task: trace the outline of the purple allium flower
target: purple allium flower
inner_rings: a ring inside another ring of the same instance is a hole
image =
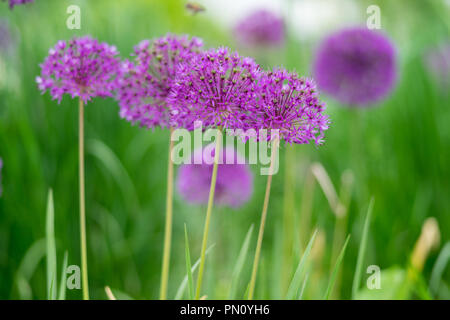
[[[202,41],[197,38],[188,39],[188,36],[178,36],[169,34],[151,42],[147,40],[142,41],[139,45],[135,47],[134,58],[134,62],[125,62],[124,67],[124,72],[119,82],[118,94],[117,95],[121,109],[120,113],[121,117],[133,123],[138,122],[143,126],[150,128],[157,126],[165,127],[169,126],[170,112],[166,102],[167,97],[171,90],[178,66],[182,63],[190,63],[194,55],[198,54],[202,46]]]
[[[34,0],[9,0],[9,5],[10,9],[13,9],[15,5],[18,5],[27,3],[34,2]]]
[[[48,90],[53,98],[61,102],[63,94],[69,94],[73,97],[79,97],[86,103],[94,97],[111,97],[117,86],[117,78],[120,67],[120,60],[117,56],[118,52],[116,48],[105,43],[100,43],[95,39],[88,36],[77,38],[67,41],[59,41],[54,48],[49,50],[49,54],[41,66],[41,76],[35,78],[40,90],[44,93]]]
[[[450,82],[450,42],[446,42],[448,43],[443,43],[437,47],[429,49],[425,54],[424,59],[425,64],[427,68],[430,73],[435,79],[444,89],[448,89]]]
[[[245,164],[245,159],[238,154],[232,147],[227,147],[221,154],[221,161],[218,166],[214,203],[219,206],[226,206],[234,208],[238,208],[247,202],[251,196],[253,189],[253,177],[248,165]],[[208,199],[213,168],[213,164],[205,164],[206,157],[213,158],[214,148],[211,155],[204,155],[204,149],[200,149],[195,151],[192,157],[192,164],[184,164],[179,169],[176,183],[178,191],[187,202],[195,204],[206,204]]]
[[[396,71],[395,50],[389,39],[379,32],[363,28],[352,28],[339,31],[325,39],[318,50],[314,67],[314,74],[320,90],[331,95],[340,102],[352,106],[362,106],[374,103],[386,97],[392,91],[396,77]]]
[[[256,130],[265,129],[269,130],[274,129],[279,129],[279,138],[289,143],[305,144],[313,141],[318,145],[322,144],[324,135],[324,131],[328,129],[329,121],[328,116],[324,114],[325,108],[324,104],[319,101],[317,90],[315,84],[311,79],[301,78],[295,73],[289,73],[284,70],[281,69],[263,73],[259,78],[257,87],[258,95],[258,101],[255,107],[248,113],[247,118],[249,119],[247,128],[252,128]]]
[[[264,9],[260,9],[243,18],[234,28],[234,33],[239,42],[243,45],[248,46],[277,46],[284,43],[285,35],[285,28],[283,19],[269,10]]]
[[[188,64],[182,64],[178,70],[174,85],[168,100],[172,109],[172,119],[174,127],[182,127],[192,130],[194,121],[198,120],[202,122],[204,126],[220,126],[226,129],[233,129],[242,128],[244,111],[255,104],[255,90],[256,80],[260,72],[260,67],[250,58],[243,58],[236,53],[230,53],[227,47],[206,51],[198,55]]]

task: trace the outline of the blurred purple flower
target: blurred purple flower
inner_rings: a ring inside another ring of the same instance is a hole
[[[279,129],[280,138],[289,143],[306,144],[313,140],[318,145],[323,144],[324,131],[328,129],[329,121],[328,116],[324,114],[325,108],[324,104],[319,101],[316,87],[314,82],[309,79],[301,78],[295,73],[289,73],[281,69],[263,73],[259,79],[257,87],[258,97],[258,101],[255,107],[248,114],[248,128],[252,128],[257,131],[260,129]]]
[[[195,120],[201,120],[204,126],[220,126],[226,129],[233,129],[242,128],[245,114],[243,112],[255,103],[256,96],[255,91],[256,80],[260,72],[260,67],[250,58],[239,57],[238,53],[230,53],[227,48],[220,48],[210,50],[195,56],[193,60],[179,67],[173,88],[168,100],[172,109],[172,119],[174,127],[183,127],[192,131]]]
[[[18,5],[27,3],[34,2],[34,0],[9,0],[9,5],[10,9],[13,9],[15,5]]]
[[[392,91],[396,77],[396,71],[395,50],[389,39],[379,32],[359,27],[340,31],[331,35],[323,41],[318,51],[314,67],[314,73],[320,90],[331,95],[340,102],[352,106],[362,106],[374,103],[386,97]]]
[[[450,85],[450,42],[446,42],[435,48],[429,49],[425,54],[424,58],[426,67],[431,74],[442,87],[447,90]]]
[[[11,35],[11,31],[7,22],[7,21],[2,19],[1,21],[0,19],[0,52],[5,52],[7,53],[11,51],[11,50],[14,46],[14,42]]]
[[[238,154],[232,147],[227,147],[221,154],[222,161],[219,163],[218,169],[214,201],[215,205],[236,208],[240,207],[250,199],[253,189],[253,177],[250,169],[245,163],[245,159]],[[192,164],[188,164],[182,165],[179,169],[176,183],[177,188],[183,199],[190,203],[197,204],[206,204],[208,199],[213,168],[213,164],[205,164],[206,157],[213,158],[214,148],[211,155],[204,155],[204,149],[200,149],[195,151],[192,157]],[[193,164],[200,162],[203,164]]]
[[[120,67],[120,60],[117,56],[118,52],[116,48],[105,43],[100,43],[95,39],[88,36],[77,38],[67,41],[59,41],[54,48],[49,50],[49,54],[41,66],[41,76],[37,77],[36,81],[40,90],[44,93],[48,90],[53,98],[61,102],[63,94],[69,94],[73,97],[79,97],[86,103],[94,97],[111,97],[117,86],[117,77]]]
[[[150,128],[157,126],[165,127],[169,126],[170,112],[167,105],[166,100],[171,90],[178,66],[182,63],[190,63],[194,55],[198,53],[202,46],[202,41],[197,38],[188,39],[188,36],[178,36],[169,34],[151,42],[147,40],[142,41],[135,49],[133,63],[128,61],[124,63],[124,72],[120,80],[117,97],[121,108],[120,113],[121,117],[133,123],[138,122],[143,126]]]
[[[284,43],[285,37],[285,28],[283,19],[269,10],[264,9],[260,9],[243,18],[234,28],[234,33],[239,42],[243,45],[248,46],[278,46]]]

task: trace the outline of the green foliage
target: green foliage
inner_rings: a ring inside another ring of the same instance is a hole
[[[206,12],[193,16],[185,13],[183,1],[151,0],[120,1],[102,0],[80,2],[82,13],[82,30],[70,30],[65,27],[66,10],[73,0],[41,1],[9,11],[5,3],[0,3],[0,15],[12,28],[17,47],[13,56],[0,53],[0,156],[3,160],[2,179],[3,194],[0,200],[0,299],[40,299],[65,297],[62,293],[63,273],[57,278],[57,258],[68,252],[68,264],[79,264],[79,235],[77,157],[77,103],[66,96],[60,106],[47,95],[42,96],[33,81],[40,71],[39,66],[57,40],[88,34],[117,46],[123,58],[127,57],[140,40],[162,35],[170,31],[203,37],[207,47],[226,45],[245,54],[254,55],[266,67],[284,65],[309,77],[315,49],[324,33],[307,34],[308,30],[290,27],[285,49],[258,50],[257,54],[238,46],[229,30],[213,14],[208,5]],[[401,282],[408,267],[409,255],[427,216],[434,216],[439,221],[442,243],[448,242],[450,226],[450,147],[450,96],[426,70],[422,54],[450,36],[443,1],[380,1],[383,32],[388,33],[397,47],[399,76],[396,88],[390,97],[372,108],[361,110],[358,115],[335,102],[332,98],[322,95],[332,122],[324,146],[317,148],[311,145],[293,146],[297,172],[288,172],[293,178],[292,231],[292,261],[301,261],[305,246],[296,237],[307,239],[311,234],[300,234],[299,214],[305,177],[302,167],[313,162],[321,163],[336,186],[345,169],[351,169],[355,176],[354,187],[348,213],[347,229],[353,236],[346,249],[345,258],[339,296],[345,298],[396,297],[397,282]],[[119,118],[117,103],[112,99],[95,99],[86,106],[86,203],[89,273],[92,298],[105,299],[104,286],[109,285],[127,293],[116,297],[157,298],[159,288],[164,221],[167,130],[144,130]],[[250,203],[237,210],[224,210],[211,222],[220,221],[214,235],[222,237],[208,257],[204,288],[208,298],[233,296],[239,298],[249,272],[247,237],[242,241],[250,225],[258,223],[264,192],[265,177],[258,175],[259,167],[254,166],[254,193]],[[280,280],[282,244],[282,211],[285,172],[283,164],[274,178],[258,283],[259,297],[280,299],[285,293]],[[184,223],[189,227],[191,255],[198,254],[204,209],[184,204],[177,196],[174,203],[174,220],[169,297],[185,298],[188,285],[185,260]],[[291,299],[322,298],[332,261],[330,249],[335,217],[321,194],[317,191],[313,196],[310,226],[324,231],[327,241],[318,268],[299,278],[288,294]],[[426,284],[414,284],[407,297],[428,298],[425,288],[429,280],[432,297],[450,299],[450,274],[448,266],[448,250],[431,252],[420,278]],[[368,263],[382,266],[382,291],[364,289],[365,269]],[[376,201],[368,237],[362,222],[368,199],[373,196]],[[54,212],[45,216],[47,192],[50,186],[55,194]],[[358,1],[359,21],[364,24],[369,0]],[[309,289],[315,279],[314,271],[326,282],[314,282],[320,295],[311,296]],[[293,279],[298,265],[286,266],[288,280]],[[79,290],[67,290],[66,299],[80,299]],[[354,18],[343,14],[338,28]],[[281,160],[289,146],[281,145]],[[361,141],[356,149],[353,141]]]
[[[294,275],[292,279],[287,293],[285,299],[294,299],[298,296],[300,287],[301,287],[302,283],[303,276],[306,268],[307,260],[309,256],[315,239],[317,234],[317,229],[312,236],[301,258]]]
[[[178,288],[177,292],[175,296],[175,300],[183,299],[183,295],[187,285],[189,281],[192,281],[192,275],[197,269],[200,263],[200,257],[194,264],[191,268],[190,272],[183,278],[183,280]],[[206,251],[205,255],[207,256],[210,252],[214,246],[215,245],[211,245]],[[190,284],[193,290],[193,282]],[[188,279],[191,278],[191,280]],[[190,294],[193,292],[189,293]]]
[[[185,251],[186,259],[186,268],[188,283],[188,287],[189,299],[192,300],[194,299],[194,285],[192,271],[192,270],[189,247],[189,243],[186,224],[185,227],[185,239],[186,253]]]
[[[338,275],[339,269],[340,266],[344,257],[345,252],[350,238],[350,236],[348,236],[340,253],[337,258],[337,260],[334,268],[331,275],[327,289],[324,298],[326,300],[328,300],[331,294],[335,284],[337,275]]]
[[[405,283],[406,277],[406,270],[396,267],[392,267],[386,270],[382,270],[380,275],[382,280],[383,284],[380,289],[369,289],[366,285],[356,293],[354,299],[363,300],[390,300],[394,299],[399,298],[399,293],[403,284]]]
[[[54,211],[53,194],[51,189],[48,194],[47,206],[46,223],[46,253],[47,275],[47,299],[56,300],[57,285],[56,254],[55,238],[54,229]]]
[[[364,224],[363,232],[358,253],[358,255],[353,282],[352,291],[352,297],[355,298],[357,292],[361,281],[361,277],[363,266],[365,254],[367,249],[367,245],[369,229],[370,222],[374,204],[374,199],[372,198],[369,204]]]
[[[64,255],[64,261],[62,267],[61,274],[61,278],[59,290],[59,294],[58,299],[61,300],[65,300],[66,296],[66,288],[67,272],[66,272],[68,264],[68,252],[66,251]]]
[[[246,261],[250,260],[248,249],[249,251],[250,242],[253,230],[253,226],[252,224],[247,233],[238,256],[231,278],[231,284],[230,291],[228,297],[230,299],[237,299],[236,294],[238,287],[239,281]]]

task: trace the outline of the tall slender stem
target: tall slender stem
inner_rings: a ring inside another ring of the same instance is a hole
[[[80,97],[79,102],[79,193],[80,225],[81,256],[81,260],[83,295],[83,300],[89,300],[88,276],[87,259],[86,231],[85,197],[85,179],[84,156],[84,104],[82,99]]]
[[[222,139],[222,134],[219,128],[219,133],[216,137],[216,143],[213,169],[210,187],[210,189],[206,215],[204,229],[202,244],[200,261],[199,272],[197,282],[195,298],[197,301],[200,297],[202,283],[204,268],[206,251],[209,229],[212,210],[214,199],[215,189],[217,177],[218,166],[220,153],[221,149]]]
[[[260,225],[257,243],[253,265],[252,273],[249,288],[248,299],[251,300],[253,299],[254,292],[256,281],[257,272],[260,256],[265,225],[266,221],[271,187],[273,172],[273,167],[276,156],[278,149],[279,140],[277,139],[272,142],[271,163],[268,176],[263,206]]]
[[[171,158],[172,151],[174,144],[171,138],[173,130],[172,128],[170,131],[168,159],[167,187],[166,198],[166,212],[165,229],[164,246],[162,267],[162,271],[160,293],[160,300],[165,300],[167,297],[167,293],[169,273],[170,257],[171,246],[172,228],[173,206],[173,162]]]
[[[289,283],[289,279],[291,275],[293,263],[292,263],[294,243],[294,233],[295,229],[294,214],[295,209],[294,206],[294,195],[295,185],[293,172],[295,172],[295,151],[294,146],[289,146],[286,150],[285,154],[284,179],[283,215],[282,230],[283,230],[282,253],[282,270],[280,287],[283,291],[287,290]]]

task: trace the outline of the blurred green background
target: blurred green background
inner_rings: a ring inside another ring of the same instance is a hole
[[[321,241],[313,251],[317,264],[305,294],[305,298],[321,298],[328,282],[332,260],[333,235],[336,219],[321,189],[317,185],[313,191],[310,228],[304,227],[301,214],[305,199],[305,184],[311,163],[321,163],[339,192],[341,175],[347,170],[355,175],[346,228],[351,237],[342,268],[342,281],[334,294],[336,298],[350,298],[352,281],[366,213],[371,196],[375,202],[362,278],[364,287],[367,266],[373,264],[388,272],[383,287],[393,286],[390,276],[399,270],[407,270],[412,252],[426,217],[436,217],[440,231],[440,244],[428,254],[421,277],[422,285],[415,285],[404,297],[449,299],[450,271],[446,265],[436,290],[428,288],[433,267],[441,250],[449,240],[450,218],[450,94],[427,70],[423,58],[428,49],[449,40],[449,6],[443,1],[375,1],[381,8],[383,30],[390,36],[397,48],[399,79],[393,94],[385,101],[372,108],[356,111],[346,109],[324,95],[333,124],[326,134],[326,144],[319,148],[312,145],[282,147],[281,158],[292,157],[296,170],[285,175],[283,164],[274,180],[255,298],[280,299],[285,295],[286,283],[299,260],[305,242],[313,228],[320,228]],[[302,31],[288,23],[288,40],[285,47],[267,50],[240,49],[227,24],[218,21],[204,0],[205,12],[193,15],[185,9],[186,2],[181,0],[90,0],[36,0],[35,4],[17,7],[11,12],[4,3],[0,4],[0,17],[10,25],[17,46],[13,54],[0,54],[0,156],[4,162],[2,173],[3,194],[0,200],[0,299],[21,298],[46,299],[45,248],[45,212],[47,191],[53,188],[55,203],[55,227],[59,271],[65,250],[69,252],[69,265],[80,264],[79,239],[77,151],[77,104],[66,97],[60,105],[38,91],[34,80],[48,51],[58,40],[88,34],[117,46],[124,58],[140,40],[164,35],[168,32],[185,33],[203,38],[207,47],[224,45],[253,56],[265,67],[281,65],[309,77],[314,52],[322,36],[347,25],[364,25],[367,17],[366,9],[373,1],[346,1],[355,7],[356,17],[346,17],[346,11],[340,12],[338,24],[327,28],[322,35],[302,36]],[[105,300],[104,286],[108,285],[135,298],[154,299],[158,298],[163,241],[166,177],[166,157],[169,135],[167,130],[144,130],[119,118],[117,103],[112,99],[96,99],[86,107],[86,180],[89,276],[91,297]],[[250,202],[238,210],[214,209],[210,242],[216,244],[206,262],[204,292],[209,298],[226,298],[234,265],[247,230],[253,224],[258,228],[266,177],[258,175],[259,166],[253,166],[255,190]],[[185,275],[184,224],[188,227],[192,260],[199,257],[205,207],[186,205],[177,195],[175,199],[173,245],[168,296],[172,298]],[[66,29],[67,6],[78,3],[82,14],[82,30]],[[242,278],[238,288],[238,297],[243,298],[249,277],[256,237],[254,231]],[[283,237],[287,234],[293,238],[293,254],[285,255]],[[228,1],[229,11],[240,14],[240,0]],[[81,299],[81,290],[68,290],[68,298]],[[290,0],[282,4],[288,8],[301,0]],[[320,1],[324,7],[329,1]]]

